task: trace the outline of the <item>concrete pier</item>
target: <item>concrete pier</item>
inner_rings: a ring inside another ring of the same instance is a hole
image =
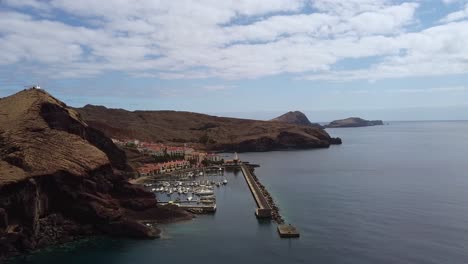
[[[278,232],[281,238],[292,238],[299,237],[300,235],[296,228],[291,225],[283,224],[278,226]]]
[[[256,202],[258,207],[255,211],[256,216],[259,218],[271,218],[272,214],[272,209],[266,198],[264,196],[261,190],[254,179],[250,170],[245,164],[241,164],[240,167],[251,192]]]
[[[257,204],[258,207],[255,211],[256,216],[259,218],[272,218],[279,224],[277,228],[279,234],[281,238],[296,238],[300,236],[299,231],[293,226],[289,224],[284,224],[284,220],[279,213],[278,210],[271,197],[262,185],[260,188],[261,183],[257,181],[247,165],[245,164],[241,164],[240,167],[247,183]],[[270,199],[271,203],[270,205],[269,201],[265,195]],[[261,191],[263,187],[264,191]]]
[[[173,205],[177,205],[179,208],[184,209],[191,212],[198,213],[212,213],[216,212],[216,204],[201,205],[197,204],[192,204],[176,203],[172,203],[170,204]],[[163,205],[169,205],[170,203],[160,202],[158,202],[158,204]]]

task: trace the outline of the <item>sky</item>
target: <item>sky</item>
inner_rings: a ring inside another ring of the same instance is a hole
[[[298,110],[305,112],[311,120],[321,122],[352,116],[374,119],[393,120],[468,120],[468,0],[420,0],[406,1],[376,0],[197,0],[107,0],[0,0],[0,97],[6,96],[32,85],[39,85],[71,106],[94,104],[131,110],[178,110],[247,118],[268,119],[287,111]]]

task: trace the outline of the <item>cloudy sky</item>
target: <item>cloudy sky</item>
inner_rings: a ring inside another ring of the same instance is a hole
[[[443,119],[468,119],[468,1],[456,0],[424,0],[402,1],[380,0],[222,0],[127,0],[102,1],[90,0],[0,0],[0,96],[5,96],[21,89],[26,85],[38,84],[70,105],[79,106],[89,103],[129,109],[175,109],[246,117],[267,118],[287,110],[301,110],[307,112],[312,120],[321,121],[354,115],[390,120]]]

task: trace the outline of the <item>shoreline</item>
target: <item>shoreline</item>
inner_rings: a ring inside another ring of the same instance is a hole
[[[0,258],[0,263],[8,263],[13,260],[18,259],[27,258],[36,254],[43,252],[62,248],[66,248],[71,244],[84,242],[98,238],[113,239],[125,239],[138,241],[141,240],[146,240],[129,236],[122,236],[107,234],[105,232],[101,232],[97,231],[97,232],[75,237],[71,239],[67,239],[65,238],[59,242],[42,247],[36,249],[32,251],[6,256],[4,258]],[[137,219],[136,221],[146,226],[147,223],[151,224],[151,228],[157,235],[157,237],[145,239],[148,240],[160,239],[163,235],[163,230],[157,226],[160,225],[166,225],[175,224],[183,222],[188,222],[196,218],[196,216],[184,210],[175,210],[170,208],[158,207],[160,208],[164,208],[165,210],[177,212],[183,211],[186,213],[184,216],[174,217],[164,217],[160,219],[155,218],[149,219]]]

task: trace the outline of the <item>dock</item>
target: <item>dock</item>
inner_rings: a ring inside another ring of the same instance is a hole
[[[216,210],[216,204],[201,205],[197,204],[192,204],[174,203],[158,202],[159,205],[175,205],[182,209],[192,212],[197,213],[201,213],[199,214],[206,213],[214,213]]]
[[[255,213],[258,218],[271,218],[272,216],[272,208],[263,194],[260,188],[254,179],[252,174],[250,170],[245,164],[241,164],[240,166],[245,179],[247,183],[257,205],[257,209],[256,209]]]
[[[282,225],[278,225],[277,229],[279,234],[281,238],[295,238],[300,237],[300,235],[297,229],[291,225],[285,224],[280,224]]]

